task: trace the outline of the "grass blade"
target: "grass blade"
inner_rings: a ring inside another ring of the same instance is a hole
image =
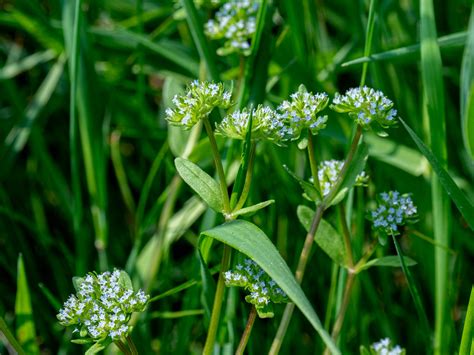
[[[467,42],[463,58],[460,76],[460,82],[461,114],[462,130],[464,142],[466,149],[471,156],[471,158],[474,158],[474,5],[471,11]]]
[[[0,331],[7,340],[12,348],[16,353],[20,355],[24,355],[25,353],[23,349],[14,336],[8,327],[6,323],[2,317],[0,317]]]
[[[216,82],[220,81],[220,77],[217,68],[215,57],[215,51],[212,47],[209,40],[205,36],[203,29],[203,24],[200,18],[193,1],[191,0],[181,0],[182,3],[187,15],[186,17],[194,42],[198,49],[200,56],[205,63],[208,70],[208,74],[211,79]]]
[[[460,190],[448,172],[444,169],[439,160],[435,157],[433,153],[423,142],[409,126],[405,123],[403,119],[400,120],[410,136],[417,146],[422,154],[426,157],[433,169],[446,192],[455,204],[469,226],[474,231],[474,207],[471,202],[467,199],[466,195]],[[437,241],[438,243],[447,246],[447,244]]]
[[[40,64],[47,62],[57,57],[56,51],[50,49],[45,51],[35,53],[25,58],[18,62],[11,63],[3,67],[0,71],[0,80],[11,79],[20,74],[28,71],[32,69]]]
[[[474,286],[471,290],[470,298],[466,315],[464,325],[459,352],[459,355],[467,355],[472,354],[472,350],[474,349],[474,294]]]
[[[429,118],[429,129],[430,145],[434,155],[445,169],[447,165],[447,158],[445,116],[444,85],[442,75],[442,65],[441,56],[437,40],[435,17],[432,0],[421,0],[420,5],[420,15],[421,21],[420,28],[421,72],[423,93],[424,113]],[[449,329],[450,331],[449,310],[447,292],[449,288],[448,255],[444,250],[437,248],[435,252],[435,339],[434,350],[435,354],[446,354],[450,342]],[[450,209],[448,197],[443,190],[441,179],[433,175],[431,187],[431,191],[433,218],[433,228],[435,240],[439,243],[449,247],[450,242],[449,229],[449,215]]]
[[[30,296],[30,291],[28,286],[24,264],[21,253],[18,259],[17,274],[17,289],[15,305],[16,329],[16,333],[18,341],[28,354],[38,354],[39,350],[36,341],[36,334],[34,321],[32,312],[32,308]]]

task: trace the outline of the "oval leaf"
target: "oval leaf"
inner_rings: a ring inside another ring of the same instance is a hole
[[[190,161],[182,158],[175,158],[175,165],[179,174],[182,178],[211,208],[218,212],[223,212],[223,204],[222,197],[220,193],[220,187],[218,183],[198,166]]]
[[[247,215],[252,214],[261,209],[262,209],[275,202],[274,200],[268,200],[263,202],[244,208],[243,208],[232,213],[234,216],[243,215]]]
[[[342,236],[327,222],[323,219],[322,219],[315,236],[315,241],[322,250],[336,263],[344,267],[347,267],[347,258],[344,244]],[[315,212],[312,209],[306,206],[300,205],[297,209],[297,215],[300,222],[308,232]]]
[[[340,353],[330,336],[324,329],[318,317],[289,268],[273,244],[263,231],[253,224],[249,222],[241,220],[237,220],[219,226],[202,233],[199,241],[199,245],[208,238],[212,238],[220,241],[243,253],[253,260],[272,278],[302,312],[322,338],[324,342],[334,355]]]
[[[358,272],[369,268],[374,266],[387,267],[402,267],[399,256],[385,256],[385,257],[374,259],[367,262],[367,263],[357,270]],[[414,260],[408,257],[404,257],[405,265],[408,266],[413,266],[417,264],[418,263]]]

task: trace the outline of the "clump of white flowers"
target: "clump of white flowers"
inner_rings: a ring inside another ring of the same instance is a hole
[[[302,85],[299,90],[291,95],[291,100],[286,100],[281,103],[277,110],[279,111],[280,119],[291,129],[292,135],[292,139],[298,139],[303,129],[309,129],[313,135],[317,134],[322,129],[326,127],[327,116],[318,116],[318,113],[322,111],[327,105],[329,100],[327,93],[315,93],[307,92],[305,88]]]
[[[272,303],[287,303],[289,300],[285,292],[251,259],[245,259],[243,264],[237,264],[235,270],[231,271],[230,270],[224,273],[225,282],[226,286],[234,286],[241,287],[251,293],[245,297],[246,301],[254,305],[260,318],[266,318],[273,317],[273,312]]]
[[[378,205],[376,209],[370,212],[368,218],[373,221],[372,227],[383,235],[388,235],[392,234],[395,235],[399,234],[399,226],[414,222],[417,216],[417,209],[412,200],[410,194],[401,194],[397,191],[391,191],[387,192],[384,192],[378,195]]]
[[[172,101],[176,108],[168,108],[166,111],[166,118],[171,124],[190,128],[203,118],[208,116],[214,108],[218,107],[226,109],[230,107],[232,103],[231,98],[231,93],[225,90],[222,83],[200,82],[196,80],[191,83],[184,95],[175,95]]]
[[[220,55],[227,55],[234,52],[246,55],[250,54],[250,42],[256,30],[256,15],[258,11],[260,3],[258,0],[230,0],[223,5],[215,14],[215,18],[208,21],[205,26],[205,31],[209,38],[217,40],[220,39],[225,39],[223,47],[219,48],[217,52]]]
[[[320,163],[318,169],[318,179],[320,183],[321,192],[323,196],[327,196],[335,184],[340,174],[340,172],[345,162],[338,160],[327,160]],[[358,186],[366,186],[369,178],[363,170],[358,176],[357,174],[355,185]]]
[[[391,340],[388,338],[384,338],[379,341],[372,344],[370,350],[371,348],[371,353],[375,355],[405,355],[405,349],[403,349],[398,345],[392,345]]]
[[[246,109],[238,110],[226,116],[216,127],[216,132],[230,138],[244,140],[248,131],[250,117],[252,118],[251,131],[251,140],[267,139],[277,141],[283,140],[289,133],[289,127],[285,126],[282,121],[277,116],[277,114],[274,110],[267,106],[258,105],[256,109]]]
[[[345,95],[336,94],[330,107],[332,109],[337,112],[343,113],[347,113],[360,125],[365,128],[368,128],[374,121],[383,128],[387,128],[396,123],[397,110],[393,109],[393,102],[385,96],[381,91],[377,91],[364,85],[362,88],[352,88],[346,91]]]
[[[90,273],[83,278],[74,278],[74,283],[76,290],[76,294],[70,296],[59,311],[57,318],[63,326],[76,325],[74,332],[78,332],[81,337],[88,337],[91,342],[109,340],[115,341],[124,339],[131,332],[131,327],[128,322],[133,312],[142,312],[146,307],[149,297],[142,290],[134,291],[129,276],[124,272],[116,269],[112,272],[105,272],[101,274]]]

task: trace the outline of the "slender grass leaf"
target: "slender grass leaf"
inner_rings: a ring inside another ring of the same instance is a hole
[[[459,189],[450,175],[441,165],[439,161],[430,150],[416,134],[403,120],[399,118],[406,130],[421,152],[427,159],[430,163],[440,182],[449,196],[455,204],[469,226],[474,231],[474,207],[471,202],[467,199],[465,194]]]
[[[224,243],[241,252],[253,260],[271,277],[296,305],[310,322],[314,328],[319,334],[332,353],[337,354],[341,354],[330,336],[322,326],[318,317],[287,265],[273,244],[263,231],[253,224],[249,222],[241,220],[237,220],[219,226],[201,233],[199,241],[199,246],[207,238],[212,238]]]
[[[20,355],[24,355],[26,353],[25,352],[14,336],[13,334],[4,320],[3,317],[0,317],[0,331],[6,339],[12,348]]]
[[[220,192],[220,186],[215,180],[198,166],[190,161],[182,158],[175,158],[175,165],[178,172],[181,177],[209,206],[217,212],[223,212],[223,201]]]
[[[399,60],[412,57],[415,55],[419,56],[420,48],[420,44],[417,44],[408,46],[390,50],[384,52],[378,53],[348,61],[341,64],[342,67],[345,67],[368,62],[372,62],[390,60],[390,61]],[[464,46],[467,40],[468,32],[460,32],[444,36],[438,38],[437,42],[440,48],[446,50],[453,48]]]
[[[395,246],[403,272],[407,280],[408,286],[414,302],[418,315],[426,333],[426,334],[430,334],[431,332],[425,310],[423,306],[419,292],[412,275],[405,262],[405,257],[404,257],[396,236],[392,234],[392,238],[394,242]]]
[[[463,330],[459,352],[459,355],[471,355],[474,348],[474,287],[472,287],[467,311],[465,317]]]
[[[204,314],[204,310],[202,309],[197,309],[193,310],[186,310],[171,312],[172,311],[164,312],[155,312],[151,313],[149,318],[152,319],[175,319],[184,317],[195,316],[199,316]]]
[[[348,266],[346,251],[344,244],[343,237],[326,221],[322,219],[314,239],[318,245],[333,261],[341,266],[346,267]],[[300,205],[297,209],[297,215],[300,222],[303,225],[307,232],[310,230],[311,223],[315,213],[312,209],[306,206]]]
[[[471,10],[467,41],[464,53],[463,58],[460,76],[460,88],[461,108],[462,130],[464,142],[466,149],[470,154],[472,159],[474,156],[474,5]]]
[[[59,310],[62,306],[61,302],[56,298],[53,294],[44,284],[40,283],[41,284],[38,284],[39,289],[41,290],[43,294],[46,298],[54,310]]]
[[[200,56],[204,61],[208,70],[209,77],[216,82],[220,81],[219,72],[217,68],[215,56],[215,51],[210,42],[206,37],[203,30],[204,27],[194,4],[193,0],[180,0],[186,12],[186,17],[194,42],[198,49]]]
[[[47,62],[57,57],[57,53],[49,48],[48,50],[40,52],[35,53],[25,58],[18,62],[14,62],[7,65],[0,69],[0,80],[11,79],[18,75],[22,73],[30,70],[34,68],[40,64]]]
[[[17,288],[15,306],[16,330],[16,335],[19,342],[27,354],[38,354],[39,350],[36,341],[36,332],[32,309],[30,294],[22,254],[19,255],[17,267]]]
[[[259,210],[264,208],[275,202],[274,200],[268,200],[251,206],[240,209],[232,213],[234,216],[243,215],[249,215],[253,214]]]
[[[369,268],[378,266],[379,267],[402,267],[401,262],[399,257],[397,256],[386,256],[379,258],[373,259],[367,262],[367,263],[357,270],[358,272]],[[413,266],[417,264],[417,262],[410,258],[404,256],[404,261],[407,267],[408,266]]]

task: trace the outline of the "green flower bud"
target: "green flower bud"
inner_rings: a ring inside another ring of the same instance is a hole
[[[190,128],[203,118],[208,116],[214,108],[218,107],[226,109],[231,106],[231,93],[225,90],[222,83],[217,84],[210,82],[203,82],[195,81],[190,84],[188,89],[184,95],[177,95],[173,98],[174,108],[168,108],[166,111],[166,118],[170,124]]]

